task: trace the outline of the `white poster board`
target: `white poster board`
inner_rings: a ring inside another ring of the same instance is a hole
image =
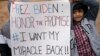
[[[69,1],[44,1],[40,2],[15,2],[15,3],[11,5],[10,18],[10,25],[11,37],[11,41],[12,47],[11,45],[12,52],[12,56],[70,56],[70,21],[71,17],[70,10],[70,5]]]

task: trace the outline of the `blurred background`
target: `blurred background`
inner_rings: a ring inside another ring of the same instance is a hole
[[[9,17],[9,16],[8,13],[9,15],[8,10],[8,6],[7,8],[8,4],[8,0],[0,0],[0,30],[2,27],[7,21]]]

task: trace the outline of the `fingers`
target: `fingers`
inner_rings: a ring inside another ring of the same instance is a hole
[[[70,3],[73,3],[73,0],[69,0]]]

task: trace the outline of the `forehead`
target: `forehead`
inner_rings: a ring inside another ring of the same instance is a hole
[[[82,9],[76,9],[72,12],[84,12],[84,10]]]

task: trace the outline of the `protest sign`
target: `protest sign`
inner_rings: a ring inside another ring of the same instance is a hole
[[[70,24],[71,18],[70,9],[70,5],[69,1],[43,1],[41,2],[15,2],[15,3],[11,5],[10,18],[10,25],[11,37],[12,47],[11,45],[12,52],[12,56],[70,56]]]

